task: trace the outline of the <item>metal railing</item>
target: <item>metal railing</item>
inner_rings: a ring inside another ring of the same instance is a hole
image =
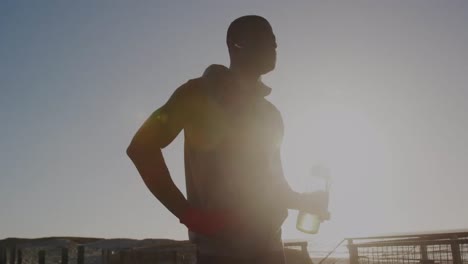
[[[350,258],[350,264],[417,264],[468,264],[468,232],[461,232],[457,233],[421,234],[390,236],[355,238],[347,238]]]
[[[92,243],[100,239],[93,239],[89,241],[77,241],[80,243],[64,243],[60,244],[54,243],[44,244],[43,241],[52,242],[54,238],[49,239],[36,239],[30,240],[26,239],[0,240],[0,264],[43,264],[50,263],[73,264],[99,264],[130,263],[134,264],[143,263],[155,262],[182,264],[191,264],[196,262],[196,246],[188,241],[177,241],[173,244],[112,248],[100,248]],[[294,259],[293,263],[311,263],[307,248],[308,248],[308,241],[300,241],[298,242],[284,242],[286,256]]]

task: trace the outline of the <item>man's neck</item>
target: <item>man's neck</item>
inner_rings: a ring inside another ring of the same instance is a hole
[[[241,67],[231,64],[229,69],[230,71],[235,77],[237,79],[242,83],[247,86],[252,86],[258,84],[262,76],[258,74],[254,74],[248,71]]]

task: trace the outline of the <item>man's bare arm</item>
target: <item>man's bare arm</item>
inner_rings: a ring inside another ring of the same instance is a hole
[[[279,148],[278,150],[274,155],[274,161],[273,163],[275,167],[274,170],[276,175],[275,180],[280,198],[279,204],[284,207],[295,210],[299,210],[317,214],[321,217],[322,220],[329,220],[330,216],[328,210],[328,193],[323,191],[318,191],[310,193],[299,193],[293,190],[288,183],[283,173]]]
[[[277,119],[277,128],[279,133],[278,144],[273,154],[271,165],[273,166],[274,180],[275,186],[280,198],[278,202],[283,208],[298,210],[319,214],[323,220],[329,219],[328,206],[328,193],[321,191],[310,193],[300,193],[293,190],[285,178],[281,158],[281,151],[280,151],[282,140],[284,133],[284,127],[281,115],[278,110],[276,117]]]
[[[292,189],[286,179],[283,172],[281,157],[280,152],[279,146],[273,155],[272,165],[273,167],[273,171],[275,175],[274,180],[276,187],[279,193],[280,201],[279,201],[282,206],[289,209],[299,209],[300,200],[301,200],[300,194]]]
[[[174,183],[171,177],[163,157],[161,149],[170,144],[180,132],[183,128],[185,118],[182,99],[183,97],[183,86],[178,88],[166,104],[152,114],[139,129],[133,138],[127,150],[127,154],[135,165],[144,182],[154,196],[171,212],[178,218],[189,208],[189,203],[181,192]]]

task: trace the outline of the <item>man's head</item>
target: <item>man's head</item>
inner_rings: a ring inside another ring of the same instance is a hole
[[[253,15],[239,17],[231,23],[228,29],[227,36],[227,44],[229,51],[231,61],[231,65],[235,65],[237,67],[241,67],[252,73],[261,75],[270,72],[275,68],[276,60],[276,47],[277,49],[276,39],[271,26],[265,18]]]

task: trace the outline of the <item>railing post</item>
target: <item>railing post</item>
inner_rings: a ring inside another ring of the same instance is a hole
[[[17,264],[22,264],[22,250],[21,248],[17,250]]]
[[[68,248],[62,248],[61,251],[61,264],[68,264]]]
[[[101,252],[101,263],[103,264],[107,264],[108,262],[108,250],[104,249],[102,249]]]
[[[6,248],[2,246],[1,248],[0,246],[0,264],[5,264],[7,263],[6,252]]]
[[[10,254],[9,263],[11,264],[15,264],[16,260],[16,245],[14,245],[10,248],[10,252],[9,256]]]
[[[348,239],[348,245],[347,245],[350,257],[350,264],[357,264],[359,263],[358,258],[358,253],[357,246],[354,244],[352,239]]]
[[[46,254],[45,250],[40,250],[38,253],[38,263],[41,264],[45,264],[45,254],[46,256],[45,252]]]
[[[119,264],[121,263],[125,263],[124,262],[126,258],[126,252],[123,250],[122,250],[118,252],[119,256]]]
[[[84,260],[85,254],[84,246],[80,245],[82,246],[78,246],[77,251],[77,264],[84,264]]]
[[[460,251],[460,245],[456,236],[453,236],[451,240],[451,248],[452,254],[453,264],[462,264],[462,261]]]
[[[307,248],[308,244],[307,240],[306,242],[305,240],[303,244],[301,244],[301,249],[303,254],[309,256],[308,253]]]
[[[426,244],[422,243],[418,246],[420,246],[421,258],[422,262],[423,260],[424,262],[428,260],[427,249]]]
[[[178,253],[180,252],[174,251],[173,254],[173,263],[178,264],[182,264],[181,260],[180,256],[181,257]]]

